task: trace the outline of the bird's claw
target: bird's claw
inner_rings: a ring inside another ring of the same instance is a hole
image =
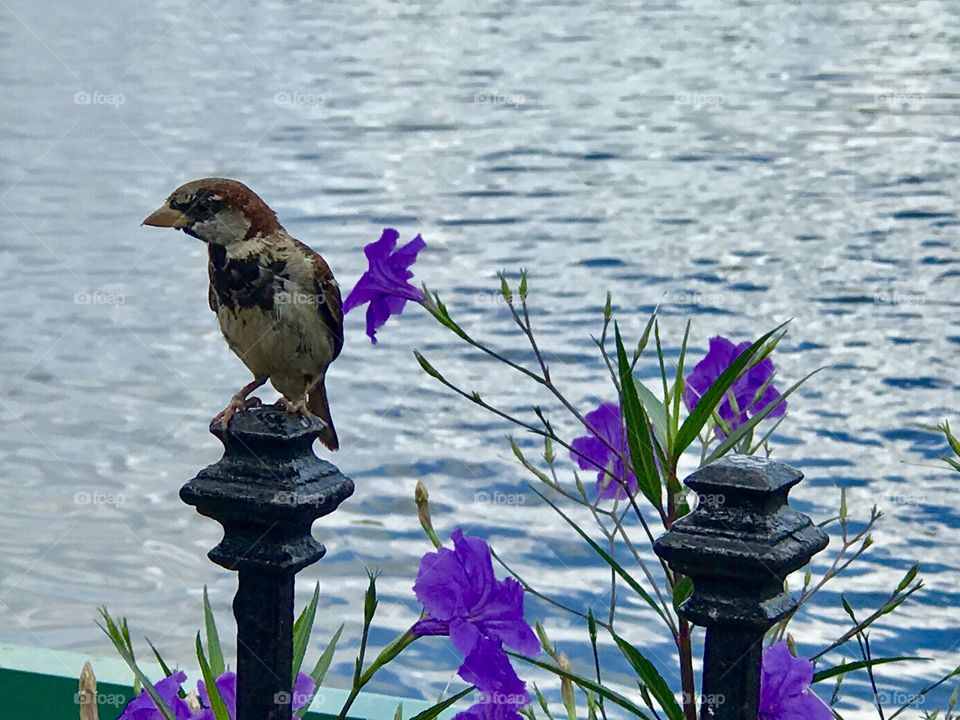
[[[252,408],[261,406],[262,402],[259,398],[255,397],[246,398],[235,394],[232,398],[228,406],[214,417],[212,422],[219,422],[225,430],[228,426],[230,421],[235,414]]]
[[[306,398],[298,401],[292,401],[282,396],[277,403],[287,412],[302,417],[309,422],[317,418],[312,412],[308,408]]]

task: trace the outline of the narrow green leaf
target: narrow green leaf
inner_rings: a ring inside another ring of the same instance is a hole
[[[207,660],[204,651],[200,633],[198,632],[196,636],[196,645],[197,657],[203,677],[212,709],[216,720],[230,720],[227,709],[216,685],[215,680],[218,676],[214,674],[210,665]]]
[[[746,434],[750,432],[762,421],[782,402],[791,395],[804,383],[824,368],[818,368],[807,375],[787,389],[777,400],[773,401],[731,433],[710,453],[705,462],[707,464],[721,457],[742,439]],[[701,407],[699,402],[697,408]]]
[[[164,673],[165,677],[169,677],[172,673],[172,671],[167,664],[157,649],[149,638],[145,638],[161,668]]]
[[[344,627],[342,623],[327,645],[310,674],[310,676],[315,684],[314,690],[307,702],[298,710],[294,712],[294,716],[302,718],[308,710],[324,680],[327,672],[331,664],[334,653]]]
[[[547,719],[548,720],[554,720],[553,716],[549,708],[548,702],[537,684],[534,682],[534,690],[535,696],[539,704]]]
[[[136,679],[151,698],[165,720],[176,720],[174,714],[156,690],[153,684],[138,666],[133,656],[130,652],[122,630],[109,614],[104,606],[98,609],[106,625],[98,625],[111,641],[118,653],[132,671]]]
[[[415,357],[423,370],[432,377],[439,380],[443,380],[443,376],[434,368],[418,350],[414,350]]]
[[[618,326],[615,323],[615,335],[624,414],[632,466],[641,492],[658,510],[662,512],[662,496],[660,479],[656,467],[650,433],[651,424],[638,395]]]
[[[674,587],[673,598],[673,607],[679,612],[680,605],[688,598],[692,595],[694,587],[693,582],[688,576],[682,576],[676,583]]]
[[[473,691],[475,687],[471,686],[460,692],[441,702],[414,716],[411,720],[435,720],[442,712]]]
[[[667,447],[668,419],[665,405],[641,382],[634,384],[638,396],[648,416],[652,423],[657,440],[662,447]]]
[[[394,720],[403,720],[403,708],[402,703],[398,706],[394,716]]]
[[[650,716],[640,707],[631,702],[628,698],[589,679],[558,667],[508,650],[508,655],[534,666],[548,671],[560,677],[569,679],[582,688],[589,690],[632,713],[637,717],[647,720],[651,720]]]
[[[678,460],[682,454],[696,438],[705,425],[712,420],[714,410],[760,349],[778,332],[788,323],[783,323],[761,337],[740,354],[716,380],[700,399],[681,425],[677,432],[672,450],[674,462]]]
[[[930,658],[919,657],[915,656],[899,656],[895,657],[873,658],[869,660],[862,660],[854,662],[845,663],[814,673],[812,682],[819,682],[857,670],[884,664],[890,663],[910,661],[929,661]]]
[[[204,585],[203,594],[203,600],[205,627],[211,670],[216,678],[225,673],[225,662],[214,617],[208,596],[207,587],[208,586]]]
[[[911,584],[918,574],[920,567],[918,562],[912,566],[898,585],[896,589],[897,593],[901,592],[907,588]]]
[[[320,586],[317,582],[311,600],[296,619],[293,630],[293,679],[294,684],[301,669],[313,626],[318,605],[320,592]]]
[[[673,406],[672,417],[674,425],[674,430],[677,430],[676,425],[679,421],[681,399],[684,393],[684,378],[683,373],[691,326],[691,321],[688,320],[679,355],[673,389]]]
[[[637,648],[611,630],[611,634],[621,651],[643,682],[649,689],[655,699],[670,720],[684,720],[684,714],[668,684],[654,666]]]
[[[663,619],[665,623],[669,624],[665,614],[653,598],[624,568],[590,537],[554,503],[540,493],[534,487],[534,491],[578,533],[581,537],[628,585],[632,589]]]

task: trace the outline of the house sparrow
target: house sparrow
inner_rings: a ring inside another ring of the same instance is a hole
[[[189,182],[176,189],[162,206],[143,221],[144,225],[175,228],[208,244],[209,305],[217,315],[221,331],[230,347],[255,377],[233,396],[228,406],[216,417],[226,427],[234,413],[260,404],[259,399],[248,396],[268,380],[282,396],[281,402],[288,411],[319,418],[326,425],[319,438],[328,449],[335,450],[340,446],[330,413],[324,382],[327,369],[340,352],[344,342],[342,303],[339,287],[325,259],[286,232],[269,206],[244,184],[231,179],[207,178]]]

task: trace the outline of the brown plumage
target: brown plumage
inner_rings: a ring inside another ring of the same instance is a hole
[[[238,391],[218,417],[227,425],[235,412],[257,405],[259,400],[248,396],[268,380],[283,397],[282,403],[289,411],[318,417],[326,425],[319,438],[331,451],[340,447],[329,408],[325,385],[326,371],[343,347],[342,302],[338,284],[323,257],[287,233],[270,207],[241,182],[219,178],[208,178],[187,183],[173,192],[164,205],[145,220],[143,224],[180,229],[208,244],[209,300],[227,343],[253,374],[255,379]]]

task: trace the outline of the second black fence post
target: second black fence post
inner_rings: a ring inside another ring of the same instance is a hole
[[[322,427],[317,420],[311,423],[271,406],[235,414],[227,431],[215,423],[210,430],[225,445],[222,460],[206,468],[180,490],[181,499],[201,513],[223,524],[224,539],[207,554],[213,562],[238,573],[238,587],[233,606],[237,624],[237,720],[291,720],[292,672],[295,574],[324,556],[325,548],[311,536],[313,521],[334,511],[354,490],[353,482],[333,465],[316,457],[311,447]]]
[[[700,715],[701,720],[757,720],[760,696],[761,659],[765,632],[795,608],[796,602],[784,589],[784,577],[803,566],[828,544],[828,536],[806,516],[788,507],[788,491],[802,479],[803,474],[786,464],[751,456],[731,455],[696,471],[684,483],[698,494],[698,506],[692,513],[677,522],[655,543],[654,550],[675,572],[692,578],[693,594],[680,606],[680,614],[695,624],[706,627]]]

